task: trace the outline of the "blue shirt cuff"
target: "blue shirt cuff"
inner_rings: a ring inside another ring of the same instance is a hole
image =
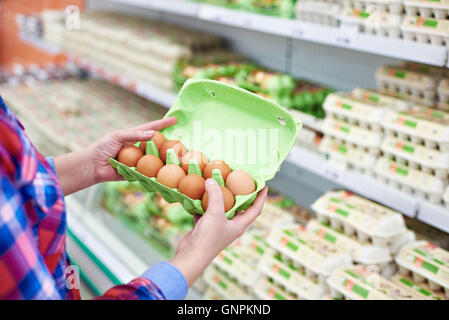
[[[173,265],[167,262],[160,262],[150,268],[142,274],[142,277],[146,278],[150,280],[157,285],[164,295],[167,300],[182,300],[186,297],[188,290],[188,285],[186,280],[183,274]]]

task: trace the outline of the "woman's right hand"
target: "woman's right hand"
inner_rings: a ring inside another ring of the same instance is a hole
[[[212,179],[206,180],[206,192],[208,192],[209,200],[208,208],[205,214],[195,216],[195,227],[182,240],[178,246],[175,256],[170,262],[182,272],[190,287],[203,271],[221,251],[242,235],[248,227],[260,214],[268,193],[268,187],[266,187],[259,192],[258,196],[251,207],[241,213],[236,214],[234,219],[226,219],[221,191],[217,183]]]

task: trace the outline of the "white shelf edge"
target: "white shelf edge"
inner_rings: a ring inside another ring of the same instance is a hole
[[[378,181],[374,178],[355,171],[339,168],[328,161],[320,155],[312,151],[307,150],[296,145],[287,159],[287,160],[316,174],[334,182],[352,191],[361,195],[372,199],[396,210],[407,216],[414,218],[417,212],[418,204],[417,200],[411,195],[405,193],[397,189],[393,188]]]
[[[448,233],[449,233],[449,209],[441,205],[434,205],[427,202],[420,202],[419,206],[418,219],[423,222]]]
[[[191,17],[204,21],[212,22],[235,27],[281,36],[359,51],[367,53],[439,66],[445,66],[448,61],[448,51],[446,47],[407,41],[402,39],[397,39],[351,32],[338,28],[302,22],[298,20],[267,16],[244,11],[220,7],[208,4],[171,0],[160,1],[154,0],[106,0],[123,5],[128,5],[145,9],[154,10],[169,14],[173,14]]]

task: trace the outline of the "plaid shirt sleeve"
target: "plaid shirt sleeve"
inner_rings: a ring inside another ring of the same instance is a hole
[[[26,136],[22,126],[0,97],[0,299],[79,299],[79,291],[66,283],[69,273],[68,268],[71,263],[66,251],[66,214],[63,194],[58,182],[52,159],[46,159],[36,151]],[[127,284],[113,287],[97,299],[166,299],[165,294],[151,278],[140,277]]]

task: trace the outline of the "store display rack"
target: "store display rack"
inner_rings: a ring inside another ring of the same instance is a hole
[[[331,27],[306,23],[291,19],[284,19],[275,17],[260,15],[248,12],[229,9],[207,4],[173,0],[160,1],[156,0],[106,0],[109,2],[138,7],[139,8],[158,11],[163,13],[180,15],[197,19],[201,21],[207,21],[259,32],[312,42],[389,57],[439,66],[449,65],[447,48],[443,46],[435,46],[428,44],[417,43],[400,39],[384,38]]]
[[[393,208],[410,217],[416,218],[441,230],[449,232],[449,210],[440,205],[434,205],[424,200],[420,200],[413,196],[398,189],[389,186],[371,177],[361,173],[343,168],[337,164],[333,164],[317,153],[298,146],[296,146],[287,159],[290,163],[309,171],[333,183],[379,202],[386,206]],[[32,37],[22,34],[22,40],[47,52],[55,54],[65,54],[69,60],[79,67],[98,77],[116,84],[141,96],[169,109],[174,102],[176,97],[175,93],[164,90],[151,85],[136,82],[104,69],[81,57],[77,57],[63,52],[55,46],[47,43],[39,38]],[[295,115],[299,117],[307,127],[320,131],[321,121],[294,110]],[[193,5],[189,1],[183,4]]]

